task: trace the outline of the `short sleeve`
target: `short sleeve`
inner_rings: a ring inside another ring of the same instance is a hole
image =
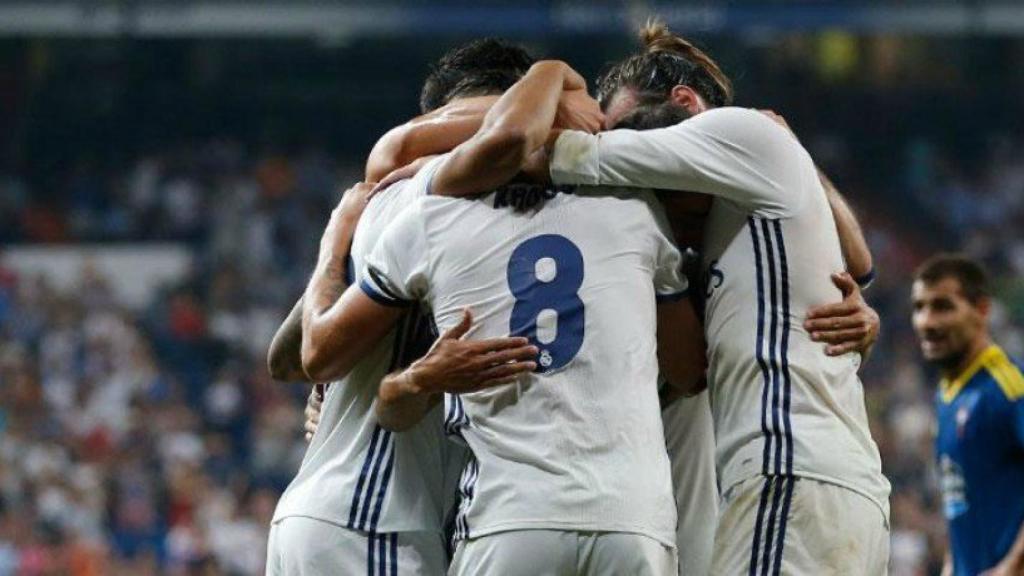
[[[428,253],[423,218],[422,199],[406,209],[386,228],[367,258],[360,286],[364,293],[378,303],[389,306],[406,306],[425,297],[428,287]]]
[[[571,131],[563,132],[555,144],[550,163],[550,173],[554,183],[638,187],[702,193],[724,198],[753,213],[776,217],[788,216],[798,209],[803,193],[805,168],[814,168],[810,158],[792,135],[759,112],[741,108],[721,108],[704,112],[674,126],[646,131],[614,130],[594,135]]]

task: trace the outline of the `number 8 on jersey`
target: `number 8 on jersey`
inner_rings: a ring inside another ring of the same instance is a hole
[[[564,236],[550,234],[533,237],[517,246],[510,257],[507,270],[508,286],[516,300],[511,313],[509,330],[512,336],[524,336],[540,350],[536,372],[542,373],[560,368],[568,363],[579,352],[584,337],[585,309],[578,293],[584,279],[584,265],[582,253],[576,245]],[[550,326],[552,311],[557,317],[553,335],[544,328]],[[543,327],[538,335],[538,324]]]

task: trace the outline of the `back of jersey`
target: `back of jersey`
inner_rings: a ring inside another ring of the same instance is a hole
[[[657,395],[656,294],[675,297],[686,289],[678,271],[680,255],[670,241],[660,208],[651,194],[617,196],[605,188],[600,196],[512,187],[475,201],[425,196],[386,233],[369,259],[366,289],[372,296],[427,301],[441,330],[456,323],[464,307],[472,310],[475,320],[470,339],[524,335],[540,348],[537,371],[509,385],[446,399],[447,430],[464,438],[474,455],[461,480],[462,503],[456,522],[456,538],[475,537],[500,531],[537,528],[641,533],[674,547],[675,511]]]

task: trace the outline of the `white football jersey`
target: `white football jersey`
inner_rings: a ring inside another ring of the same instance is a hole
[[[328,386],[319,424],[296,476],[281,497],[274,515],[274,521],[290,516],[305,516],[370,533],[418,531],[443,532],[447,492],[454,491],[456,476],[446,483],[447,459],[458,459],[462,448],[447,440],[442,427],[442,407],[437,407],[412,429],[399,433],[384,430],[377,423],[375,415],[376,396],[381,379],[390,371],[407,364],[423,355],[435,338],[432,320],[418,310],[410,310],[378,346],[363,358],[347,377]],[[387,227],[424,190],[406,179],[374,197],[365,209],[354,236],[349,264],[349,275],[352,282],[357,283],[367,255]]]
[[[707,302],[705,316],[711,401],[715,425],[719,482],[723,490],[756,473],[813,477],[861,492],[887,511],[889,485],[881,471],[879,452],[870,435],[861,382],[856,374],[861,358],[856,352],[835,358],[825,356],[822,344],[812,342],[802,324],[808,308],[842,299],[829,274],[844,269],[839,240],[827,198],[810,155],[790,133],[757,111],[738,108],[708,110],[672,127],[642,132],[619,130],[595,135],[565,131],[556,143],[550,172],[555,183],[624,186],[698,192],[715,196],[705,229],[704,256]]]
[[[510,185],[478,200],[426,196],[418,200],[382,237],[370,258],[362,287],[372,298],[401,302],[427,302],[441,330],[456,324],[464,308],[472,309],[474,325],[467,337],[474,339],[524,335],[540,347],[537,372],[520,377],[514,384],[446,398],[446,429],[465,439],[474,457],[465,470],[459,487],[462,497],[454,528],[457,540],[508,530],[542,529],[639,533],[674,547],[676,516],[657,393],[656,295],[674,299],[686,291],[685,281],[679,272],[680,255],[667,234],[663,213],[651,194],[586,196],[583,190],[556,191]]]
[[[662,414],[678,516],[677,537],[677,546],[680,569],[679,574],[689,576],[707,576],[710,572],[714,535],[718,517],[718,492],[715,469],[715,446],[712,416],[708,398],[708,391],[704,391],[696,396],[679,399],[663,409]]]

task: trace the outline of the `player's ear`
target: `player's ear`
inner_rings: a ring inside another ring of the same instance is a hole
[[[684,85],[676,85],[670,93],[670,99],[676,104],[686,109],[691,115],[695,115],[707,109],[707,107],[698,93],[688,86]]]

